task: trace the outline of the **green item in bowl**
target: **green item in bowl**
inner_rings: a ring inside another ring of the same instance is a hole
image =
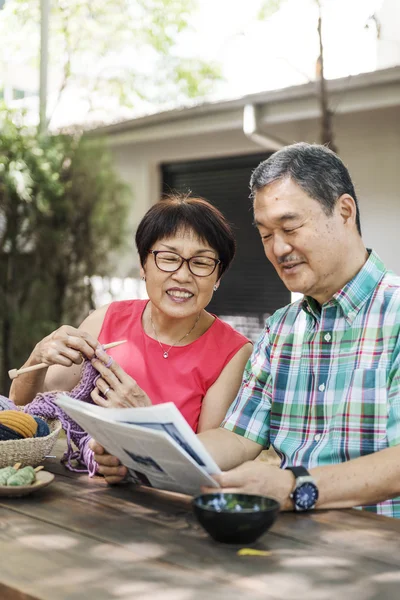
[[[247,494],[217,492],[198,496],[193,501],[193,510],[199,522],[210,535],[214,539],[219,542],[235,544],[250,544],[254,542],[271,527],[278,515],[281,506],[275,499],[263,496]]]
[[[10,477],[18,471],[12,466],[8,466],[1,469],[0,470],[0,486],[4,486],[7,485],[7,482]]]
[[[13,474],[7,481],[7,486],[25,486],[29,485],[34,482],[36,478],[36,473],[32,466],[27,466],[21,469],[20,469]]]

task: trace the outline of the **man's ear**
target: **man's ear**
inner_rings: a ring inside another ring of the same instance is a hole
[[[145,271],[143,267],[141,265],[140,270],[140,276],[142,280],[145,280]]]
[[[336,206],[339,214],[343,220],[344,225],[349,224],[356,225],[356,212],[357,214],[356,204],[354,198],[348,194],[342,194],[337,201]]]

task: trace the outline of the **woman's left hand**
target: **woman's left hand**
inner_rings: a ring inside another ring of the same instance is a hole
[[[94,368],[99,372],[101,376],[96,382],[96,386],[91,393],[91,397],[95,404],[105,407],[115,408],[120,407],[143,407],[152,405],[151,401],[147,395],[129,375],[114,361],[107,367],[110,361],[110,357],[103,349],[96,349],[96,357],[91,362]]]

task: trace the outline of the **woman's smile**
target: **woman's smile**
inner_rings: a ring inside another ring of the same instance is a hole
[[[193,293],[188,290],[184,288],[179,288],[175,287],[173,288],[169,288],[166,292],[166,293],[170,299],[174,302],[181,303],[185,302],[191,299],[194,295]]]

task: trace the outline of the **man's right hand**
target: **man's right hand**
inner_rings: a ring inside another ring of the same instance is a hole
[[[128,473],[128,469],[124,466],[122,466],[118,458],[107,453],[103,447],[94,440],[93,439],[89,441],[89,446],[94,453],[94,458],[98,465],[98,472],[104,476],[108,484],[113,484],[120,483]]]

